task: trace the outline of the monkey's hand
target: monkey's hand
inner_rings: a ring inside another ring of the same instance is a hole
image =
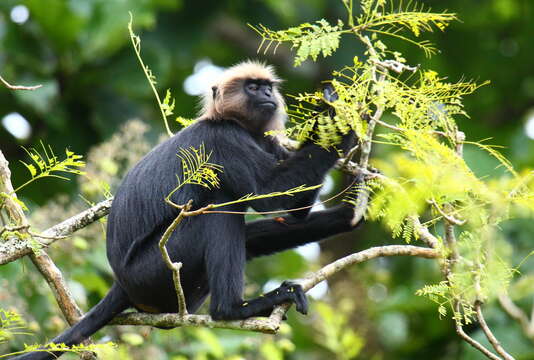
[[[328,84],[326,84],[323,89],[323,95],[325,100],[329,102],[333,102],[337,100],[339,98],[332,85]]]
[[[338,94],[336,93],[334,88],[330,84],[326,84],[323,89],[323,97],[328,108],[327,110],[329,115],[332,120],[336,115],[335,108],[331,104],[338,100],[339,98]],[[344,155],[356,144],[356,139],[354,131],[350,130],[347,134],[343,135],[342,140],[338,147]]]

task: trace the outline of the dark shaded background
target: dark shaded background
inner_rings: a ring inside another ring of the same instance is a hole
[[[276,54],[256,54],[260,39],[246,24],[263,24],[272,29],[281,29],[324,18],[333,21],[346,17],[341,2],[332,0],[200,1],[170,0],[28,0],[24,1],[2,0],[0,4],[0,74],[10,82],[18,84],[44,84],[43,88],[33,92],[14,92],[0,87],[0,121],[8,114],[19,113],[29,124],[32,132],[27,139],[17,139],[0,124],[0,148],[10,161],[15,184],[22,184],[30,176],[17,160],[26,158],[21,146],[36,146],[41,139],[61,154],[66,147],[84,156],[96,145],[109,140],[125,122],[136,117],[149,126],[146,134],[123,143],[116,139],[113,151],[141,153],[163,133],[163,124],[152,94],[131,47],[127,32],[128,10],[134,14],[134,29],[141,36],[143,57],[157,77],[160,95],[169,87],[176,98],[176,115],[195,117],[197,99],[184,92],[183,84],[200,60],[209,60],[216,66],[226,67],[247,58],[261,59],[276,66],[285,83],[283,92],[294,93],[312,90],[335,69],[352,62],[354,55],[362,56],[362,47],[350,38],[343,39],[340,50],[331,57],[294,68],[290,50],[281,46]],[[119,358],[162,359],[243,357],[273,359],[328,358],[395,359],[476,359],[481,357],[456,338],[451,320],[439,319],[435,306],[427,300],[415,296],[414,292],[426,282],[438,281],[438,270],[426,260],[387,259],[360,266],[331,280],[329,293],[324,299],[336,310],[330,315],[319,309],[306,319],[290,314],[292,332],[275,338],[233,332],[153,331],[148,339],[145,329],[103,331],[120,337],[127,345]],[[534,166],[534,141],[527,136],[526,125],[530,116],[534,129],[534,2],[527,0],[423,1],[435,11],[449,10],[458,14],[460,21],[453,23],[445,33],[434,33],[427,36],[443,51],[429,60],[414,46],[385,39],[390,47],[402,52],[409,63],[433,69],[454,82],[463,78],[492,82],[464,100],[470,118],[458,119],[460,127],[472,141],[491,137],[490,143],[505,145],[502,151],[518,169]],[[0,307],[13,307],[25,313],[39,336],[12,343],[13,350],[23,342],[40,341],[55,334],[63,325],[48,291],[28,261],[0,267]],[[95,233],[56,245],[54,257],[72,280],[75,294],[86,310],[100,298],[112,279],[104,257],[102,232],[98,229]],[[34,208],[47,204],[46,212],[59,217],[82,191],[80,182],[44,179],[22,190],[20,196]],[[254,261],[247,273],[249,282],[262,285],[272,278],[296,277],[317,266],[293,251],[276,257]],[[392,242],[378,224],[367,224],[361,231],[323,244],[320,263],[363,248]],[[519,359],[534,359],[533,343],[496,305],[488,314],[488,321],[507,348]],[[534,225],[515,219],[505,224],[505,231],[519,260],[532,249]],[[478,150],[466,147],[466,158],[480,177],[490,175],[496,163]],[[94,153],[92,160],[96,167],[114,166],[115,186],[124,169],[108,163],[105,148]],[[353,355],[327,342],[333,331],[340,338],[353,336],[349,348],[363,347]],[[526,310],[531,304],[533,282],[525,282],[515,296]],[[29,19],[20,23],[15,22],[21,10],[20,4],[29,11]],[[528,277],[534,265],[527,261],[521,270]],[[377,147],[375,156],[384,156],[388,151]],[[336,312],[344,318],[341,325],[335,318]],[[472,327],[472,336],[479,337],[478,328]],[[52,219],[43,215],[43,227]],[[179,130],[178,124],[171,124],[174,131]],[[123,157],[120,164],[130,166]],[[248,289],[253,292],[262,286]]]

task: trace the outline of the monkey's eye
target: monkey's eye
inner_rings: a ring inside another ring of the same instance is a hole
[[[247,89],[251,91],[257,91],[259,87],[258,85],[254,83],[251,83],[247,85]]]

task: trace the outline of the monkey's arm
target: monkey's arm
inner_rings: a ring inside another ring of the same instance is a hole
[[[224,153],[220,152],[216,155],[221,159],[218,163],[224,165],[224,186],[237,197],[249,194],[266,194],[285,191],[302,185],[311,186],[322,183],[327,172],[331,169],[338,157],[337,153],[332,149],[326,150],[312,143],[306,144],[284,161],[279,162],[274,155],[263,150],[246,131],[236,126],[225,132],[225,138],[221,137],[217,140],[219,149],[225,149]],[[313,204],[318,190],[297,193],[292,196],[281,196],[251,201],[250,206],[259,211],[266,211],[278,209],[285,209]],[[346,134],[340,147],[345,150],[351,141],[352,134]]]
[[[246,228],[246,243],[247,259],[270,254],[290,249],[309,243],[319,241],[334,235],[345,232],[351,231],[359,225],[352,226],[351,221],[355,212],[352,207],[348,205],[340,205],[333,208],[321,211],[313,212],[305,219],[296,219],[291,216],[285,216],[280,218],[260,220],[247,223]]]

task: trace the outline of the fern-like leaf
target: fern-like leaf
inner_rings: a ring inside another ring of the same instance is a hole
[[[67,149],[65,150],[66,158],[63,160],[59,160],[50,146],[45,146],[41,141],[41,152],[40,152],[33,148],[27,149],[23,147],[24,150],[31,160],[31,163],[20,161],[27,168],[32,178],[15,189],[15,193],[35,180],[46,177],[54,177],[65,180],[70,180],[66,177],[58,174],[59,173],[67,173],[79,175],[83,175],[85,173],[79,169],[85,167],[85,162],[81,161],[82,157]]]
[[[251,26],[263,39],[258,49],[260,52],[262,48],[266,53],[274,43],[274,51],[283,42],[290,42],[292,48],[296,48],[296,56],[294,62],[294,66],[300,66],[306,59],[311,58],[315,61],[319,55],[326,57],[331,55],[339,46],[339,42],[341,34],[346,31],[343,30],[343,23],[339,20],[337,25],[333,26],[324,19],[312,23],[306,23],[302,24],[297,27],[293,27],[286,30],[273,31],[260,24],[258,27]]]
[[[192,124],[197,120],[195,119],[191,119],[183,117],[178,116],[176,119],[176,122],[180,124],[183,128],[190,126]]]
[[[188,149],[181,148],[177,156],[180,158],[182,167],[182,177],[177,176],[178,185],[171,191],[167,197],[168,200],[175,192],[186,184],[199,185],[209,189],[220,187],[220,181],[217,174],[223,171],[223,166],[209,162],[212,152],[206,153],[204,144],[201,144],[198,149],[191,147]]]

